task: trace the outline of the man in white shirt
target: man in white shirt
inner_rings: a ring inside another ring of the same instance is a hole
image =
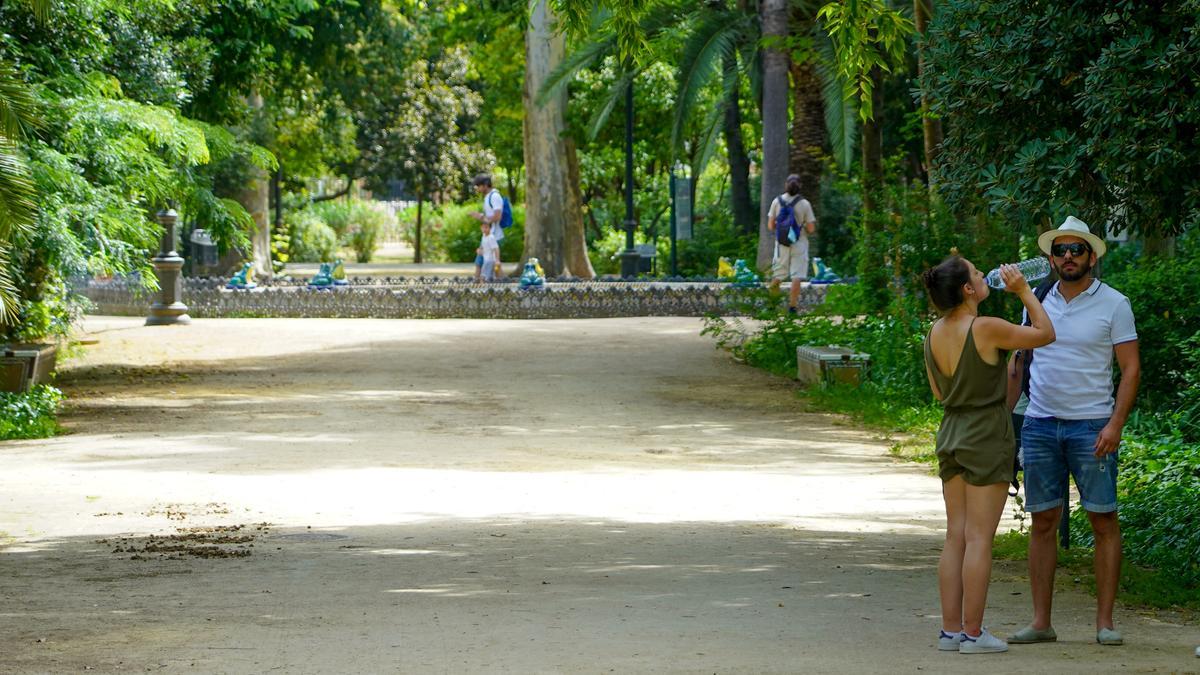
[[[494,238],[497,245],[504,239],[504,232],[500,222],[503,215],[503,198],[499,191],[493,187],[492,178],[489,174],[479,174],[473,179],[473,184],[477,193],[483,196],[483,212],[471,212],[471,216],[480,222],[490,224],[490,233]],[[476,281],[480,280],[483,263],[481,255],[477,255],[475,262],[476,270]]]
[[[1140,377],[1140,362],[1134,318],[1128,298],[1095,278],[1091,270],[1106,251],[1106,244],[1077,219],[1069,216],[1060,228],[1044,233],[1038,240],[1060,279],[1042,302],[1058,336],[1053,344],[1035,349],[1030,369],[1030,396],[1021,435],[1026,494],[1025,509],[1033,514],[1028,556],[1034,613],[1033,622],[1009,638],[1010,644],[1056,641],[1056,634],[1050,623],[1057,555],[1056,532],[1063,508],[1069,473],[1073,476],[1095,537],[1096,615],[1097,643],[1118,646],[1124,642],[1113,622],[1113,608],[1119,579],[1121,552],[1116,493],[1117,457],[1123,426],[1132,411]],[[1120,367],[1121,379],[1114,398],[1112,365],[1114,354]]]
[[[779,225],[778,221],[781,209],[786,204],[791,210],[799,230],[797,239],[788,246],[780,244],[777,237],[774,247],[771,288],[773,292],[784,279],[791,279],[788,312],[795,315],[798,311],[797,306],[802,282],[809,278],[809,244],[808,235],[814,233],[816,228],[815,217],[810,203],[800,195],[800,176],[793,174],[786,179],[786,192],[774,200],[769,208],[767,223],[768,230],[774,234]]]

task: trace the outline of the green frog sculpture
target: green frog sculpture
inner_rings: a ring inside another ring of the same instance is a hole
[[[234,274],[226,285],[226,288],[232,290],[250,290],[256,288],[257,284],[253,280],[253,267],[252,263],[248,262],[243,264],[242,270]]]
[[[749,267],[743,259],[737,259],[734,264],[734,271],[732,284],[734,287],[745,288],[756,287],[760,285],[760,279],[753,269]]]
[[[349,282],[346,278],[342,260],[339,259],[334,262],[326,262],[320,263],[318,272],[308,281],[308,287],[316,290],[330,289],[338,287],[348,286]]]
[[[332,273],[332,263],[324,263],[320,263],[318,272],[308,281],[308,287],[315,289],[328,289],[334,287],[334,281]]]
[[[343,261],[342,259],[337,259],[333,264],[331,272],[331,276],[333,280],[333,285],[338,286],[346,286],[350,284],[346,276]]]
[[[531,256],[525,264],[519,281],[521,289],[543,288],[545,283],[543,271],[537,258]]]
[[[826,265],[820,257],[816,257],[812,259],[813,275],[809,282],[812,284],[830,284],[842,282],[842,278]]]

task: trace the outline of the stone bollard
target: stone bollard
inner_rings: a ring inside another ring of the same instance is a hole
[[[146,322],[146,326],[189,324],[191,320],[187,313],[188,307],[181,301],[182,289],[181,269],[184,261],[174,249],[177,214],[172,208],[157,213],[157,218],[164,228],[159,253],[152,260],[160,286],[158,300],[152,304]]]

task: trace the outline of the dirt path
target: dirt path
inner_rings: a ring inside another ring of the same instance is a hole
[[[938,621],[935,575],[941,520],[938,482],[921,467],[893,462],[878,441],[831,418],[803,412],[790,383],[733,363],[700,335],[696,319],[497,322],[493,321],[211,320],[180,328],[143,328],[137,320],[96,318],[86,326],[100,341],[65,369],[60,381],[71,397],[67,437],[0,444],[0,671],[381,672],[996,672],[1195,671],[1200,629],[1122,610],[1118,618],[1130,644],[1118,650],[1092,644],[1090,598],[1068,587],[1057,598],[1056,625],[1064,641],[980,658],[938,653],[933,648]],[[988,624],[1005,635],[1023,624],[1030,608],[1021,565],[1007,564],[996,569]]]

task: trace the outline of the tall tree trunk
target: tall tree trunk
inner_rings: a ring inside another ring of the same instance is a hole
[[[883,124],[883,78],[881,69],[875,66],[870,74],[873,85],[872,104],[875,116],[862,125],[863,200],[862,229],[860,245],[859,270],[860,282],[866,287],[866,303],[879,310],[886,308],[889,296],[888,287],[891,275],[887,268],[885,258],[887,244],[885,234],[887,218],[882,212],[883,198],[882,130]]]
[[[863,168],[864,210],[875,211],[879,206],[879,199],[883,184],[882,141],[883,113],[883,81],[881,68],[876,67],[871,70],[870,75],[873,86],[872,98],[873,118],[865,122],[861,127],[862,139],[861,148]]]
[[[726,106],[723,131],[727,149],[730,178],[730,199],[732,215],[737,230],[749,235],[756,231],[756,214],[750,188],[749,176],[750,164],[745,148],[741,127],[740,100],[740,92],[737,86],[730,91]],[[737,68],[735,57],[726,56],[724,66],[727,72]]]
[[[815,55],[810,55],[806,60],[791,63],[790,69],[793,89],[793,116],[791,128],[790,171],[800,176],[801,193],[811,204],[817,217],[821,216],[821,182],[824,166],[821,157],[826,154],[828,146],[828,134],[824,114],[824,104],[820,79],[816,70]],[[793,11],[793,33],[802,37],[810,35],[813,28],[813,13],[797,6]]]
[[[270,188],[270,177],[267,171],[254,165],[249,165],[249,178],[235,196],[236,201],[243,206],[254,220],[254,230],[251,234],[251,259],[255,276],[260,279],[270,279],[273,275],[273,267],[271,259]],[[262,96],[257,92],[252,92],[246,99],[255,116],[260,115],[264,104]]]
[[[581,261],[586,260],[586,245],[582,236],[582,215],[577,184],[571,185],[567,146],[564,140],[567,98],[565,89],[539,107],[535,102],[538,92],[550,74],[565,57],[565,38],[556,28],[557,20],[546,0],[537,0],[531,5],[526,35],[526,67],[523,97],[524,107],[524,149],[526,184],[526,213],[524,259],[537,256],[548,276],[557,276],[567,273],[585,277],[591,273],[590,265],[583,266]],[[572,260],[580,269],[572,269]]]
[[[764,270],[770,265],[774,248],[773,234],[767,229],[767,214],[772,200],[784,190],[788,169],[788,54],[782,47],[788,35],[788,0],[763,0],[762,11],[763,37],[774,45],[763,52],[762,115],[763,134],[759,239],[757,267]]]
[[[569,136],[565,136],[563,140],[566,152],[568,169],[567,184],[566,240],[565,254],[567,267],[571,275],[590,280],[596,276],[588,256],[583,215],[583,199],[581,191],[581,173],[575,141]]]
[[[943,138],[942,121],[929,115],[929,100],[922,85],[921,110],[923,126],[925,164],[923,168],[925,172],[927,181],[931,186],[935,183],[934,176],[938,156]],[[918,43],[918,77],[922,78],[925,70],[925,52],[924,45],[928,24],[933,14],[933,0],[914,0],[914,21],[916,30],[920,36]]]
[[[421,236],[424,199],[418,191],[416,221],[415,230],[414,253],[414,263],[422,263]]]

